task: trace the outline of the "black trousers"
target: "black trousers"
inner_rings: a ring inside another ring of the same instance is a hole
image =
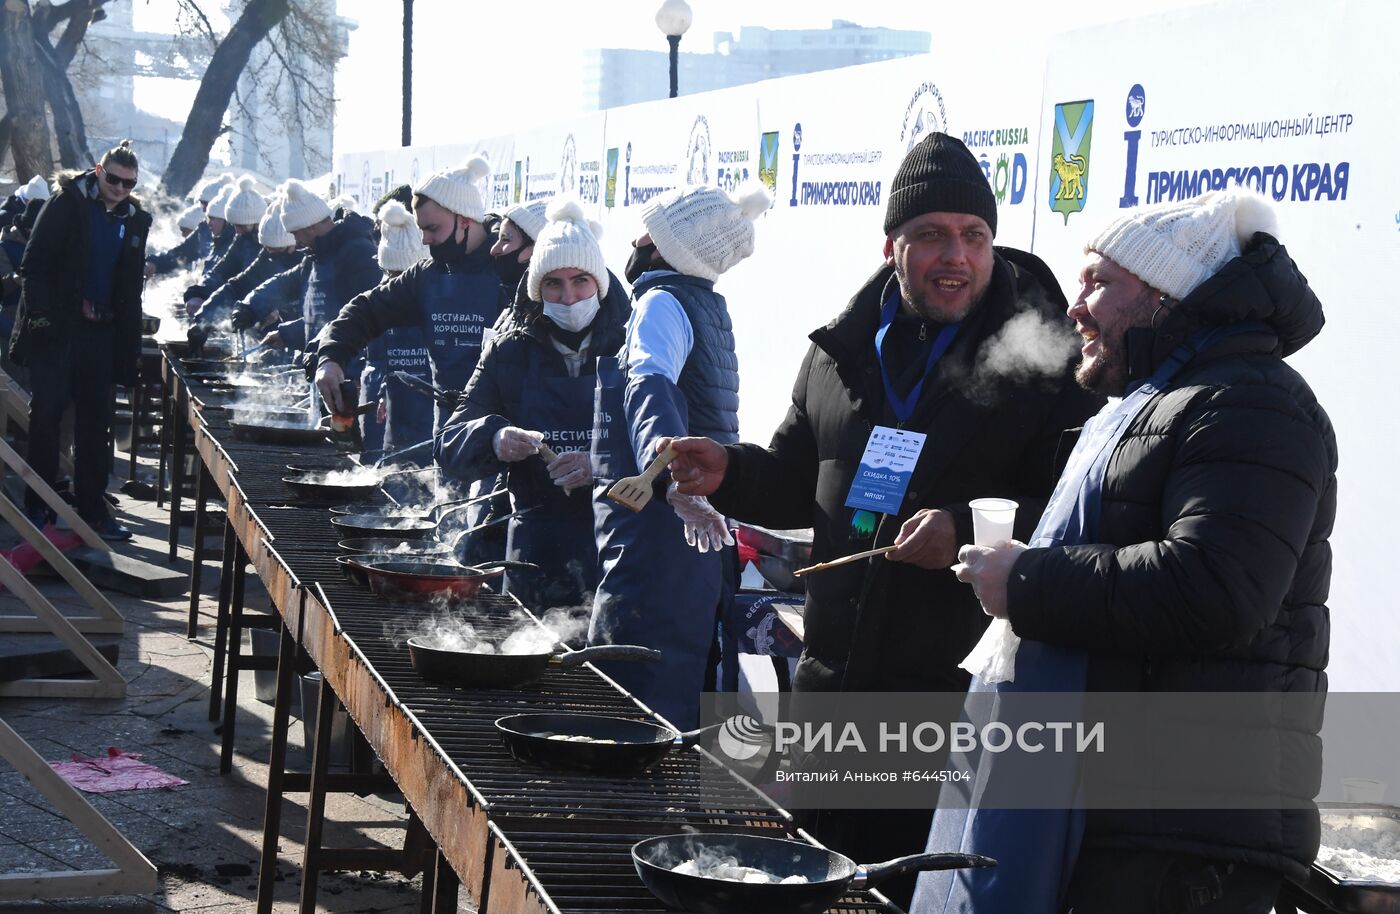
[[[113,356],[112,324],[93,323],[77,319],[66,334],[33,342],[29,359],[31,392],[28,461],[40,478],[51,484],[57,479],[61,421],[71,402],[74,412],[74,504],[79,515],[89,522],[100,522],[109,517],[104,495],[110,472],[108,441],[112,420]],[[32,512],[44,506],[42,501],[30,490],[26,494],[26,509]]]
[[[1244,864],[1223,864],[1192,856],[1148,851],[1085,848],[1078,856],[1064,911],[1070,914],[1269,914],[1281,888],[1282,878],[1279,873]]]

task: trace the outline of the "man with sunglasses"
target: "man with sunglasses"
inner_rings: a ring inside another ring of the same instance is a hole
[[[30,368],[31,397],[28,462],[45,482],[55,483],[58,468],[60,423],[71,402],[75,415],[73,497],[77,512],[106,540],[128,540],[132,533],[111,517],[104,495],[109,473],[107,442],[111,422],[112,384],[130,385],[136,382],[140,352],[141,304],[146,241],[152,219],[131,193],[137,184],[139,163],[127,140],[105,153],[93,170],[60,174],[59,190],[40,212],[21,262],[21,298],[11,345],[11,359]],[[52,517],[33,491],[26,493],[26,512],[41,527]]]

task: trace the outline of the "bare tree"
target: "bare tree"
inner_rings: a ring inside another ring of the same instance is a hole
[[[218,42],[198,89],[183,131],[162,180],[162,188],[172,196],[181,197],[188,193],[206,168],[214,141],[228,130],[224,117],[242,74],[254,49],[291,12],[292,0],[248,0],[227,34]],[[192,0],[182,0],[182,5],[198,8]],[[199,14],[207,28],[208,22],[200,10]]]
[[[35,174],[48,175],[52,173],[54,164],[46,116],[44,83],[38,49],[34,37],[32,13],[27,0],[4,0],[0,7],[0,73],[10,127],[10,146],[17,176],[22,180]]]

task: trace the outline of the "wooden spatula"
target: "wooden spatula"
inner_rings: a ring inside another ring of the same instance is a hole
[[[606,493],[608,497],[619,504],[635,512],[639,512],[653,499],[653,484],[657,476],[678,456],[674,449],[668,446],[638,475],[624,478],[616,482]]]

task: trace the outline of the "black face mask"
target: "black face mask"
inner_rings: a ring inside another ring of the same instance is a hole
[[[444,241],[429,246],[430,254],[434,261],[446,264],[457,264],[467,256],[466,246],[469,230],[464,231],[461,242],[456,239],[455,219],[453,231]]]
[[[654,262],[657,258],[657,247],[653,242],[635,247],[625,266],[624,275],[630,284],[635,284],[642,274],[656,267]]]
[[[528,269],[529,263],[518,261],[519,250],[502,255],[493,257],[493,268],[501,283],[509,292],[514,293]]]

